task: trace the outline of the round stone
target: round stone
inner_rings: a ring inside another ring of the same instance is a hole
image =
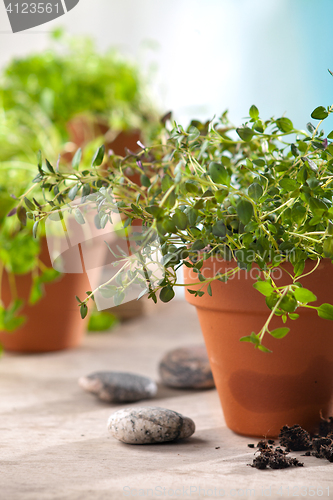
[[[130,407],[118,411],[111,415],[108,421],[108,429],[114,438],[128,444],[149,444],[167,442],[190,437],[195,431],[195,424],[190,418],[186,417],[175,411],[158,407]]]
[[[121,372],[102,371],[93,373],[85,377],[81,377],[79,380],[79,384],[83,389],[96,395],[102,400],[111,403],[116,403],[133,402],[154,397],[157,391],[157,385],[152,379],[136,374]]]
[[[215,386],[206,349],[204,345],[192,345],[185,347],[176,349],[169,352],[164,356],[159,365],[159,371],[162,382],[169,387],[185,389],[207,389]]]

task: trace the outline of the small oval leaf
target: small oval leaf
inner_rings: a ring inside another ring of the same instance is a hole
[[[200,132],[195,126],[191,126],[189,129],[188,134],[189,132],[188,138],[188,142],[193,142],[200,136]]]
[[[76,152],[72,160],[72,166],[74,170],[78,170],[81,161],[82,155],[82,151],[80,147]]]
[[[253,208],[252,204],[248,201],[244,199],[241,199],[238,203],[236,208],[237,214],[241,222],[245,225],[249,223],[253,215]]]
[[[312,118],[318,120],[324,120],[328,115],[328,111],[322,106],[318,106],[320,107],[315,108],[311,115]]]
[[[269,282],[265,281],[258,281],[252,285],[257,290],[262,294],[267,297],[271,295],[274,291],[273,287],[271,286]]]
[[[68,197],[69,197],[71,201],[74,201],[75,198],[79,189],[79,185],[78,184],[73,187],[72,187],[68,193]]]
[[[260,199],[263,194],[263,188],[257,183],[252,183],[249,187],[248,189],[248,193],[251,198],[256,201]]]
[[[33,226],[33,237],[36,238],[37,238],[37,231],[39,223],[39,220],[35,222]]]
[[[79,208],[76,208],[74,212],[74,215],[75,219],[78,223],[82,225],[85,224],[85,220]]]
[[[280,327],[282,328],[278,328],[271,331],[270,334],[275,338],[280,339],[286,336],[290,330],[289,328],[285,327]]]
[[[17,213],[17,207],[14,207],[7,215],[7,217],[11,217]]]
[[[88,308],[86,304],[82,303],[80,307],[80,312],[82,320],[83,319],[87,316],[88,312]]]
[[[160,300],[165,303],[168,302],[174,298],[175,293],[171,286],[167,286],[163,288],[162,288],[160,292]]]
[[[300,288],[298,287],[293,293],[296,300],[302,303],[316,302],[317,298],[310,290],[304,288]]]
[[[226,227],[223,221],[217,221],[212,227],[212,233],[214,236],[221,237],[225,237],[226,235]]]
[[[26,197],[24,197],[24,201],[28,209],[33,211],[37,209],[36,208],[34,204]]]
[[[181,230],[185,230],[188,224],[188,218],[186,214],[184,213],[179,210],[173,215],[172,219],[177,228]]]
[[[214,183],[218,184],[229,185],[230,183],[230,177],[227,170],[226,169],[222,163],[212,162],[211,162],[209,166],[209,174]]]
[[[47,159],[45,159],[45,162],[48,169],[51,173],[55,173],[54,169],[53,167]]]
[[[333,320],[333,305],[326,303],[325,303],[320,306],[317,309],[318,316],[324,319],[331,320]]]
[[[276,124],[279,130],[285,133],[288,133],[292,131],[294,127],[293,128],[293,124],[291,120],[285,117],[283,117],[276,120]]]
[[[151,186],[150,180],[148,176],[144,174],[141,174],[140,179],[140,183],[141,181],[142,186],[147,188]]]
[[[94,156],[92,161],[92,165],[93,167],[101,165],[103,161],[105,153],[105,147],[103,144],[96,152]]]
[[[23,226],[26,226],[27,222],[27,214],[26,210],[23,206],[19,206],[17,210],[17,216],[19,220]]]
[[[248,142],[251,140],[255,133],[251,128],[247,127],[242,127],[244,128],[237,128],[236,131],[240,138],[246,142]]]
[[[204,242],[201,240],[196,240],[193,244],[191,248],[192,251],[198,251],[202,250],[206,246]]]
[[[258,108],[254,105],[253,104],[250,108],[249,112],[249,116],[254,120],[257,120],[259,117],[259,112]]]

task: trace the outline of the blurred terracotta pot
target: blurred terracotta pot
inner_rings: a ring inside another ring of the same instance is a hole
[[[274,352],[270,353],[259,352],[252,344],[238,341],[243,336],[259,332],[268,316],[269,312],[263,296],[254,290],[253,285],[260,270],[253,268],[249,274],[242,270],[226,283],[218,281],[212,282],[212,297],[206,293],[201,297],[195,297],[186,291],[187,301],[196,306],[199,319],[205,340],[215,382],[219,395],[227,426],[235,432],[243,435],[264,437],[276,437],[283,425],[299,424],[310,432],[314,432],[319,422],[321,412],[324,417],[332,415],[333,405],[333,326],[332,322],[319,318],[315,310],[305,309],[301,310],[299,319],[286,321],[290,331],[284,339],[275,339],[266,333],[263,344]],[[324,259],[314,273],[301,280],[302,285],[316,294],[318,300],[314,305],[332,301],[333,266],[329,259]],[[212,277],[217,273],[235,267],[233,263],[208,259],[201,270],[205,277]],[[197,275],[184,266],[185,284],[198,283]],[[282,277],[274,276],[278,285],[287,284],[286,273],[282,273]],[[272,322],[271,329],[281,326],[281,318],[275,317]],[[304,273],[310,271],[316,264],[312,261],[307,261]],[[196,284],[189,289],[200,288]]]
[[[109,129],[108,122],[101,118],[85,115],[78,115],[68,122],[67,126],[69,141],[67,144],[67,148],[61,155],[63,161],[70,163],[75,153],[78,148],[83,148],[91,141],[99,137],[104,136],[104,142],[106,151],[111,150],[117,155],[126,156],[126,149],[136,152],[140,149],[136,143],[141,139],[141,132],[136,129],[132,129],[125,131],[116,132]]]
[[[77,347],[81,343],[86,327],[86,320],[81,319],[77,302],[74,296],[84,297],[86,291],[90,289],[89,281],[86,273],[79,274],[64,274],[59,280],[45,284],[45,293],[42,299],[33,306],[27,304],[29,298],[31,285],[31,274],[23,275],[15,277],[19,296],[26,304],[20,312],[27,317],[26,323],[14,332],[0,332],[0,343],[6,351],[13,351],[25,353],[54,351]],[[2,290],[2,294],[5,305],[9,305],[11,298],[8,277],[5,272]],[[51,266],[45,239],[43,241],[41,259],[47,266]]]

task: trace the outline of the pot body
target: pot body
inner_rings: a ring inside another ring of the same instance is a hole
[[[286,324],[291,330],[284,339],[275,339],[266,333],[263,344],[274,352],[265,353],[254,348],[253,344],[238,341],[241,337],[259,332],[270,312],[265,303],[265,297],[254,289],[253,284],[260,269],[253,267],[251,272],[241,271],[226,283],[212,281],[212,298],[206,293],[201,297],[195,297],[186,291],[186,300],[196,306],[208,353],[215,382],[219,395],[227,426],[237,433],[249,436],[276,437],[283,425],[299,424],[310,432],[315,432],[320,419],[320,414],[326,417],[332,414],[333,406],[333,323],[318,317],[317,312],[309,309],[299,309],[300,317],[295,321],[288,319]],[[333,301],[333,266],[330,261],[324,259],[314,273],[300,280],[304,288],[309,288],[318,298],[314,305]],[[201,271],[205,277],[212,277],[217,273],[234,267],[234,263],[221,261],[211,258],[206,261]],[[185,283],[189,285],[198,281],[197,276],[191,269],[184,268]],[[289,283],[286,272],[277,270],[280,275],[274,278],[278,286]],[[274,316],[270,329],[283,326],[281,318]],[[315,262],[307,261],[304,274],[314,268]],[[192,284],[191,289],[200,288]]]
[[[29,298],[32,281],[31,274],[15,276],[15,279],[19,297],[25,300],[25,304],[20,313],[26,316],[27,320],[20,328],[13,332],[0,332],[0,343],[6,351],[12,351],[26,353],[48,352],[77,347],[82,341],[86,326],[86,320],[81,319],[77,302],[74,296],[85,297],[85,292],[91,288],[86,272],[80,274],[66,274],[56,281],[45,284],[45,293],[41,300],[31,307],[27,303]],[[5,305],[9,304],[11,300],[10,289],[7,275],[5,272],[2,289],[2,294]],[[46,265],[51,266],[45,239],[42,243],[41,259]]]

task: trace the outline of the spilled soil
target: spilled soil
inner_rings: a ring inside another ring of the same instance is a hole
[[[305,430],[298,425],[281,427],[278,446],[274,440],[260,440],[256,446],[255,458],[250,466],[261,470],[269,468],[274,469],[283,469],[291,467],[301,467],[305,464],[296,458],[288,456],[290,451],[305,451],[304,456],[313,456],[320,459],[325,459],[333,463],[333,416],[327,419],[321,418],[319,426],[319,433],[312,436]],[[251,443],[247,445],[251,448],[255,448],[255,444]]]

